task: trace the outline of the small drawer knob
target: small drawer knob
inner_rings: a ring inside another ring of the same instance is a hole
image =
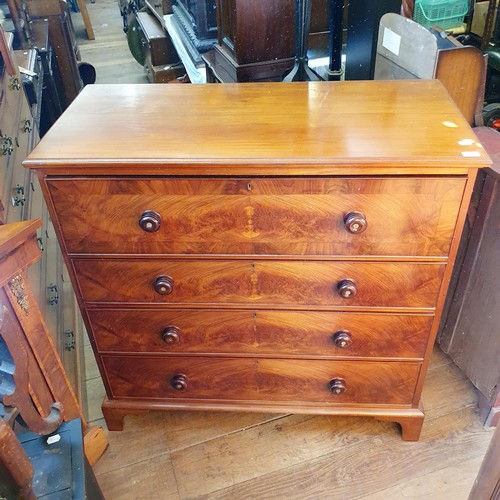
[[[356,285],[354,281],[350,279],[343,279],[337,283],[337,290],[339,294],[342,298],[349,299],[353,298],[357,294],[357,290]]]
[[[353,234],[359,234],[365,231],[367,227],[367,223],[366,216],[362,212],[356,211],[349,211],[344,217],[344,225],[347,231]]]
[[[341,378],[333,378],[330,382],[329,384],[331,392],[335,395],[339,395],[345,392],[347,389],[345,380]]]
[[[180,339],[180,330],[178,327],[174,326],[168,326],[163,330],[162,335],[162,339],[166,344],[171,345],[179,343]]]
[[[162,275],[157,277],[154,282],[153,287],[156,292],[161,295],[168,295],[173,292],[173,287],[174,281],[171,277]]]
[[[346,330],[339,330],[333,334],[333,341],[336,347],[342,349],[346,348],[352,344],[352,336],[350,332]]]
[[[141,216],[139,222],[139,227],[146,232],[156,232],[159,230],[161,223],[161,216],[157,212],[150,210],[146,210]]]
[[[182,374],[177,374],[172,377],[171,381],[171,385],[175,390],[179,391],[186,390],[188,386],[188,380],[186,376]]]

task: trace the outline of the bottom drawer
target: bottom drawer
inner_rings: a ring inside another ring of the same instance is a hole
[[[243,358],[171,357],[121,356],[102,356],[111,392],[111,398],[126,398],[249,401],[321,403],[384,404],[410,405],[420,368],[420,363],[330,361],[318,360],[286,360]]]

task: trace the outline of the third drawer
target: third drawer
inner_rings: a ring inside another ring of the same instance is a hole
[[[271,356],[360,357],[423,358],[433,316],[426,315],[366,314],[301,311],[221,310],[104,310],[87,310],[87,312],[99,352],[147,353],[186,353],[219,354],[248,356],[263,355]]]

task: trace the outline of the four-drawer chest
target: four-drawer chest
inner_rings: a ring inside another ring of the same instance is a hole
[[[156,409],[231,410],[370,416],[401,423],[404,440],[418,440],[425,413],[419,400],[477,170],[490,162],[439,81],[399,81],[395,82],[274,83],[211,85],[98,85],[86,87],[24,163],[37,171],[70,273],[107,392],[102,408],[109,430],[122,429],[124,415]]]

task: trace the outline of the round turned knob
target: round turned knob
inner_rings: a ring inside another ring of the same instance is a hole
[[[345,380],[341,378],[333,378],[329,383],[330,389],[333,395],[339,395],[345,392],[347,389]]]
[[[354,281],[350,279],[342,279],[337,285],[337,290],[339,294],[342,298],[349,299],[353,298],[357,294],[357,290],[356,285]]]
[[[367,227],[367,223],[366,216],[362,212],[356,211],[349,211],[344,217],[344,225],[347,231],[354,234],[358,234],[364,232]]]
[[[174,281],[170,276],[158,276],[155,280],[153,287],[156,292],[161,295],[167,295],[172,293]]]
[[[139,227],[146,232],[156,232],[159,230],[161,223],[161,216],[157,213],[151,210],[146,210],[141,216],[139,222]]]
[[[346,330],[338,330],[333,336],[333,341],[337,348],[341,348],[342,349],[348,347],[351,343],[352,345],[352,336],[350,332]]]
[[[170,345],[179,343],[180,337],[180,330],[178,327],[174,326],[168,326],[163,330],[162,335],[162,339],[165,343]]]
[[[171,381],[171,385],[176,391],[186,390],[188,386],[188,380],[186,376],[182,374],[177,374],[172,377]]]

